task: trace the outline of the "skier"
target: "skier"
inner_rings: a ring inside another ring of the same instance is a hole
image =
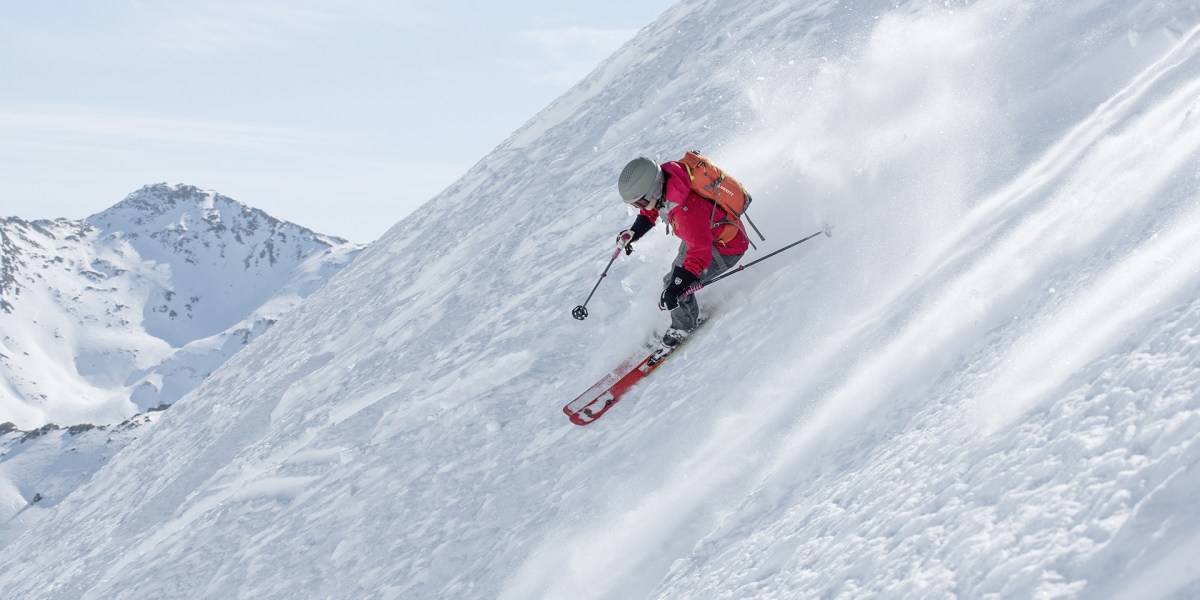
[[[672,269],[664,278],[664,289],[660,296],[659,309],[671,311],[671,325],[661,339],[661,349],[670,349],[682,342],[699,324],[699,306],[694,296],[679,297],[683,292],[703,278],[713,277],[734,267],[749,247],[749,239],[740,228],[723,222],[727,216],[722,209],[692,190],[687,169],[680,161],[669,161],[660,165],[650,158],[640,157],[628,162],[620,175],[617,188],[624,202],[641,209],[631,227],[619,233],[616,244],[628,254],[633,252],[633,244],[653,228],[660,215],[665,215],[670,228],[681,241],[679,252],[672,264]]]

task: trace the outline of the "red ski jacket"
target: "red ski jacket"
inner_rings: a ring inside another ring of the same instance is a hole
[[[715,244],[718,253],[722,255],[743,255],[749,247],[749,241],[744,232],[740,231],[727,244],[717,244],[716,239],[724,225],[717,224],[726,219],[726,213],[712,202],[700,196],[691,190],[686,168],[679,161],[670,161],[661,165],[665,177],[664,196],[669,203],[668,222],[676,235],[687,244],[687,252],[682,266],[697,277],[712,263],[712,250]],[[657,222],[659,211],[643,209],[639,212],[653,223]]]

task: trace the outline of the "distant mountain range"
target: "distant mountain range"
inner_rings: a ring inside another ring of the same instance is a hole
[[[0,420],[29,431],[44,425],[115,424],[135,414],[175,402],[228,358],[255,338],[356,257],[363,246],[280,220],[223,195],[191,186],[160,183],[143,187],[109,209],[82,220],[0,220]]]

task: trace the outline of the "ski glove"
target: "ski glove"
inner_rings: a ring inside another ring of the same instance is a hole
[[[627,229],[620,233],[616,241],[618,248],[624,249],[626,254],[628,255],[632,253],[633,249],[632,243],[635,237],[635,232],[631,229]]]
[[[639,214],[630,228],[621,232],[617,239],[617,246],[624,249],[627,255],[631,254],[633,251],[632,243],[640,239],[642,236],[653,228],[653,223],[646,216]]]
[[[681,266],[676,266],[673,271],[671,282],[664,290],[660,298],[659,306],[660,310],[674,310],[678,305],[680,299],[680,295],[698,281],[698,277]]]

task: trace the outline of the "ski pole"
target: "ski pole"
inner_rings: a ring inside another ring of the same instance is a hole
[[[607,274],[608,270],[615,261],[623,248],[618,247],[614,252],[608,264],[602,273],[583,304],[575,307],[572,311],[572,316],[578,320],[584,320],[588,315],[586,305],[598,287],[600,283]]]
[[[823,230],[814,233],[755,260],[749,263],[744,264],[722,274],[694,285],[684,290],[679,297],[681,299],[698,292],[700,289],[724,278],[737,273],[764,260],[818,236],[824,233],[827,237],[831,237],[831,229],[827,225]]]

